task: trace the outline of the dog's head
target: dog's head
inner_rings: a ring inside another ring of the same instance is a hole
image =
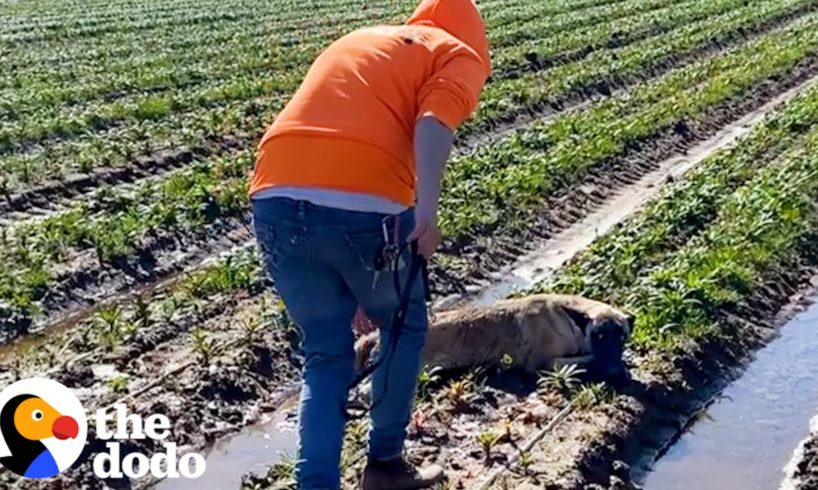
[[[615,386],[624,384],[628,380],[629,374],[623,360],[623,356],[627,340],[630,335],[635,319],[633,315],[604,304],[597,304],[590,308],[585,308],[566,306],[565,310],[582,333],[584,337],[585,351],[591,354],[593,358],[588,369],[592,377],[599,378]]]

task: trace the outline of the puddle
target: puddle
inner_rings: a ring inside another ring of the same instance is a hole
[[[809,434],[808,422],[818,408],[818,378],[815,374],[815,361],[818,357],[818,304],[814,303],[780,330],[780,335],[758,353],[743,375],[723,390],[724,397],[712,405],[707,412],[657,463],[644,480],[644,490],[768,490],[778,488],[793,450]]]
[[[236,490],[241,488],[241,476],[248,472],[264,475],[268,467],[285,456],[295,456],[298,438],[294,419],[290,420],[289,416],[296,407],[298,392],[287,398],[278,409],[267,417],[264,421],[246,428],[232,437],[220,440],[204,454],[207,464],[206,476],[202,480],[178,479],[166,479],[153,486],[157,490],[200,490],[205,482],[207,490]]]

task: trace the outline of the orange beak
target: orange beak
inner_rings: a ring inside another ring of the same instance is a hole
[[[52,426],[52,432],[55,437],[60,440],[71,439],[78,437],[79,428],[77,422],[71,416],[61,416],[55,420]]]

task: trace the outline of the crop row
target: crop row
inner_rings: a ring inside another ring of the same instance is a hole
[[[550,194],[564,192],[593,169],[633,148],[641,141],[655,139],[680,122],[705,118],[711,109],[747,95],[760,81],[784,74],[818,47],[818,14],[734,50],[668,74],[625,95],[604,99],[583,110],[563,115],[550,124],[534,126],[509,139],[488,146],[474,154],[457,157],[447,172],[441,219],[444,230],[455,242],[505,223],[512,224]],[[206,228],[208,224],[232,216],[241,216],[246,208],[246,172],[251,167],[251,152],[245,152],[243,157],[211,160],[174,173],[166,179],[145,182],[133,190],[124,188],[102,189],[82,204],[39,221],[19,225],[5,234],[0,273],[0,298],[27,317],[50,288],[58,272],[88,250],[92,250],[100,266],[136,252],[141,241],[157,234],[195,234]]]
[[[47,78],[38,80],[27,79],[26,86],[0,91],[0,112],[8,122],[0,127],[0,133],[5,133],[8,140],[24,146],[26,140],[37,141],[50,135],[47,131],[36,131],[38,120],[87,120],[89,112],[106,114],[110,112],[109,103],[75,106],[83,102],[110,101],[132,92],[136,100],[146,97],[145,91],[154,94],[204,84],[214,84],[220,80],[237,77],[272,78],[294,69],[302,73],[327,42],[349,29],[373,21],[371,12],[362,12],[320,28],[300,28],[297,46],[266,34],[264,30],[250,29],[237,36],[226,36],[225,42],[219,43],[208,30],[207,49],[197,47],[169,56],[138,58],[97,64],[92,70],[83,71],[83,76],[61,80],[53,80],[62,71],[49,67]],[[596,15],[589,11],[584,17],[574,13],[510,25],[508,29],[499,29],[490,23],[489,31],[495,53],[499,61],[497,68],[502,71],[508,45],[499,42],[500,37],[521,34],[542,38],[553,32],[566,31],[613,20],[613,16],[605,11]],[[671,2],[667,0],[648,1],[630,0],[621,4],[624,8],[612,14],[631,16],[642,10],[652,10]],[[15,75],[18,80],[26,75],[18,69]],[[15,124],[20,130],[12,131],[12,121],[21,120]],[[78,124],[74,131],[78,132],[88,128]],[[78,73],[77,66],[71,66],[70,74]],[[41,70],[42,64],[33,64],[34,70]],[[27,125],[36,129],[27,131]],[[126,100],[117,103],[130,103]]]
[[[22,61],[23,66],[9,70],[13,75],[12,86],[0,92],[0,100],[5,109],[1,114],[15,118],[41,105],[73,104],[98,98],[107,98],[141,90],[151,91],[172,89],[181,85],[230,77],[239,72],[245,75],[255,75],[264,69],[266,76],[273,76],[277,70],[288,70],[292,65],[293,53],[297,60],[314,57],[323,45],[342,31],[373,20],[371,12],[357,12],[352,16],[340,18],[328,27],[314,28],[299,28],[298,48],[293,47],[294,41],[267,34],[265,28],[244,28],[238,32],[227,30],[215,31],[200,29],[194,34],[183,35],[185,50],[172,46],[162,49],[159,53],[122,57],[108,57],[103,64],[98,62],[83,68],[72,62],[65,70],[43,60],[33,59]],[[561,14],[544,22],[540,19],[524,23],[516,23],[503,29],[490,20],[489,32],[500,70],[510,48],[498,43],[498,37],[522,33],[542,37],[549,32],[566,30],[575,19],[564,19]],[[670,2],[662,0],[653,3],[640,0],[631,0],[624,4],[628,8],[626,16],[636,15],[639,11],[657,8]],[[613,21],[612,16],[598,20],[599,15],[580,18],[583,24],[577,28]]]
[[[747,93],[763,79],[788,72],[797,63],[818,49],[818,35],[814,32],[818,24],[818,15],[811,15],[783,29],[750,42],[724,54],[672,72],[656,81],[639,87],[629,93],[605,99],[584,110],[558,118],[552,123],[544,125],[535,124],[512,138],[480,149],[474,154],[457,159],[445,178],[441,220],[448,233],[454,236],[514,223],[536,204],[557,189],[571,186],[596,166],[668,130],[701,118],[713,107]]]
[[[196,7],[203,8],[202,3],[177,1],[139,5],[130,4],[125,8],[118,6],[112,9],[99,8],[93,5],[88,5],[84,13],[77,15],[77,8],[66,11],[50,12],[48,8],[39,8],[28,15],[18,13],[7,17],[9,29],[4,32],[31,31],[34,26],[27,24],[35,20],[37,28],[45,30],[57,30],[75,26],[103,25],[106,23],[121,24],[124,19],[137,21],[165,13],[172,17],[182,17],[189,11]],[[310,2],[308,8],[300,1],[268,1],[262,5],[234,0],[234,9],[248,14],[252,11],[275,12],[279,15],[270,20],[276,25],[280,22],[311,22],[328,14],[340,11],[362,10],[373,5],[391,9],[415,9],[417,2],[399,0],[395,2],[365,2],[358,0],[320,0]],[[578,0],[569,4],[556,0],[547,0],[532,4],[523,0],[480,0],[478,3],[484,18],[504,24],[522,20],[528,20],[530,15],[557,14],[570,10],[577,10],[614,3],[622,0]],[[65,3],[51,2],[50,7],[63,7]],[[112,7],[109,2],[102,7]]]
[[[627,80],[645,77],[645,72],[649,73],[677,59],[704,49],[709,46],[727,43],[738,35],[760,28],[772,20],[815,7],[814,1],[770,2],[765,1],[751,4],[710,18],[682,25],[664,35],[644,40],[618,49],[597,51],[578,62],[561,65],[547,71],[530,73],[515,79],[500,81],[487,87],[483,94],[483,103],[478,107],[477,116],[473,118],[461,129],[461,134],[481,130],[487,123],[509,117],[531,108],[546,105],[566,94],[587,91],[599,91],[605,93]]]
[[[39,43],[43,41],[47,44],[59,44],[77,39],[99,37],[106,35],[128,34],[144,30],[153,31],[164,28],[169,28],[186,23],[206,26],[219,22],[227,22],[232,23],[253,18],[259,11],[258,5],[248,2],[219,3],[215,8],[205,9],[192,6],[187,9],[179,9],[161,17],[146,15],[131,19],[120,19],[116,22],[74,27],[66,24],[53,31],[27,31],[4,35],[2,38],[7,45],[22,49],[30,45]],[[302,9],[289,9],[297,14],[293,17],[286,20],[298,20],[302,19],[312,22],[317,18],[310,15]],[[355,5],[344,6],[348,2],[337,2],[332,11],[347,11]],[[282,12],[281,7],[268,3],[262,10],[268,12]],[[387,2],[386,7],[390,6]]]
[[[542,285],[538,289],[602,298],[638,311],[639,320],[634,337],[635,346],[672,348],[689,339],[712,333],[718,315],[730,310],[748,294],[761,271],[770,270],[789,256],[795,246],[810,245],[799,241],[818,232],[816,201],[818,193],[818,89],[814,88],[765,121],[735,147],[708,158],[681,183],[668,189],[642,213],[601,238],[569,264],[554,280]]]
[[[249,158],[235,158],[209,162],[177,172],[165,179],[145,182],[133,189],[101,189],[95,193],[93,202],[80,204],[69,210],[36,222],[16,227],[11,234],[5,227],[0,254],[0,297],[10,311],[24,311],[35,306],[33,302],[46,296],[59,274],[60,268],[55,265],[82,261],[85,251],[92,251],[96,262],[103,263],[125,258],[136,251],[137,245],[154,238],[182,233],[195,234],[212,222],[242,215],[246,207],[246,170]]]
[[[61,17],[62,22],[52,30],[41,31],[26,29],[22,31],[6,33],[3,37],[13,48],[22,49],[33,47],[46,49],[61,45],[67,42],[86,44],[93,40],[124,39],[142,33],[158,34],[163,28],[171,31],[180,27],[189,19],[195,24],[206,25],[233,24],[251,22],[262,22],[279,30],[284,27],[297,28],[318,23],[327,25],[333,14],[340,12],[360,12],[373,7],[382,14],[410,13],[417,6],[416,2],[404,0],[376,3],[346,0],[316,6],[300,4],[288,6],[278,2],[267,2],[262,5],[237,1],[219,4],[218,8],[206,9],[196,5],[167,11],[158,23],[154,14],[138,15],[126,18],[119,17],[106,22],[75,26],[66,23],[66,16]],[[489,0],[480,4],[488,21],[496,20],[498,26],[525,20],[542,15],[556,15],[569,10],[563,2],[540,2],[529,4],[520,0]],[[571,5],[570,10],[579,10],[589,7],[601,6],[621,0],[581,0]],[[512,14],[506,14],[504,9],[518,7]]]
[[[254,80],[234,80],[227,86],[204,92],[215,95],[208,109],[192,109],[187,112],[174,112],[170,108],[174,101],[159,97],[146,100],[148,118],[157,117],[157,121],[140,119],[138,127],[113,128],[99,133],[85,134],[81,137],[49,144],[47,149],[2,157],[0,165],[5,171],[6,181],[2,183],[7,192],[49,178],[59,177],[65,171],[93,168],[100,165],[117,165],[158,147],[176,147],[186,144],[198,145],[208,134],[255,134],[283,104],[282,97],[271,99],[266,94],[253,100],[252,94],[264,93],[270,79]],[[664,35],[647,39],[625,47],[601,50],[584,59],[558,66],[536,76],[525,76],[516,80],[502,80],[489,84],[477,115],[461,132],[467,134],[489,127],[495,122],[554,100],[562,100],[617,80],[640,79],[646,73],[656,72],[691,53],[703,50],[717,42],[727,42],[801,9],[811,8],[814,2],[807,0],[792,0],[788,2],[765,2],[692,23],[684,23]],[[127,109],[134,113],[143,114],[142,108],[138,106]]]

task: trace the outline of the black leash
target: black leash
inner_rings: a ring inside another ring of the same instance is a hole
[[[384,388],[384,395],[367,409],[363,409],[361,413],[356,415],[349,412],[349,401],[343,411],[347,420],[355,420],[364,417],[366,413],[378,405],[382,400],[388,388],[389,369],[391,368],[391,358],[395,350],[405,322],[411,297],[412,289],[418,275],[422,275],[424,291],[426,301],[430,301],[431,296],[429,286],[428,272],[426,259],[418,253],[417,242],[413,241],[408,245],[411,249],[411,260],[406,284],[401,288],[400,283],[400,274],[397,264],[400,257],[407,248],[406,244],[402,246],[392,267],[396,293],[400,300],[399,305],[393,314],[391,325],[390,344],[388,349],[381,352],[377,361],[371,364],[359,373],[349,387],[349,392],[359,385],[368,377],[388,358],[386,378],[386,384]]]

